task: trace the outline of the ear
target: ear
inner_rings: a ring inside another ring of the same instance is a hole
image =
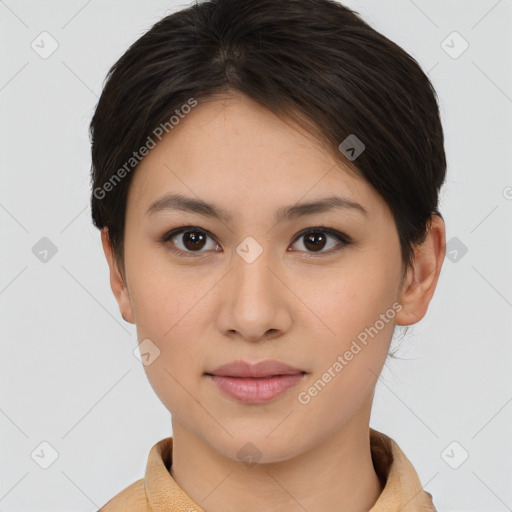
[[[131,323],[135,323],[134,318],[133,311],[127,286],[118,268],[108,230],[108,228],[103,228],[101,231],[101,239],[105,256],[109,265],[110,275],[110,282],[113,293],[118,303],[121,314],[124,320]]]
[[[425,241],[414,249],[413,267],[408,269],[407,274],[401,286],[398,300],[403,308],[395,315],[396,325],[411,325],[421,320],[425,315],[437,284],[446,251],[446,242],[445,223],[440,215],[433,214],[429,221],[429,229]]]

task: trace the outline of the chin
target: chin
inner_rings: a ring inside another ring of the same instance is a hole
[[[282,436],[278,436],[273,433],[268,435],[280,423],[273,421],[272,427],[263,431],[253,428],[241,429],[237,432],[232,429],[226,428],[234,436],[230,438],[229,434],[223,435],[219,443],[215,440],[210,440],[210,442],[217,452],[225,457],[235,461],[241,462],[249,468],[257,464],[270,464],[282,462],[289,460],[299,455],[298,451],[298,445],[294,433],[289,430],[283,430]]]

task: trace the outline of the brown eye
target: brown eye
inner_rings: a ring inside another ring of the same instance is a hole
[[[315,232],[305,236],[304,239],[304,245],[310,250],[316,251],[321,250],[325,247],[327,238],[324,233],[319,233]]]
[[[206,237],[203,233],[196,231],[185,231],[182,235],[182,242],[185,247],[190,250],[198,250],[203,248],[205,244]]]
[[[342,249],[351,243],[350,239],[342,233],[330,228],[309,228],[309,229],[300,233],[296,239],[296,243],[303,240],[302,244],[305,248],[305,252],[324,254],[324,253],[329,254]],[[337,240],[339,243],[329,243],[329,239]]]
[[[169,243],[173,252],[181,253],[188,256],[192,253],[202,253],[209,249],[216,250],[219,246],[214,241],[210,242],[210,247],[208,247],[208,239],[212,237],[206,231],[191,226],[191,227],[177,229],[166,234],[161,240],[165,243]]]

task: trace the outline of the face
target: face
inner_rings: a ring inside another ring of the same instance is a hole
[[[359,422],[362,429],[368,418],[375,385],[387,355],[394,326],[400,314],[402,264],[398,234],[390,209],[368,183],[350,173],[314,137],[239,94],[197,105],[141,162],[131,182],[127,205],[124,253],[126,287],[116,293],[124,318],[136,324],[139,342],[149,340],[158,357],[144,368],[157,395],[172,414],[173,425],[179,424],[220,453],[235,460],[240,447],[251,441],[260,450],[263,463],[288,459],[316,446],[341,428]],[[225,393],[207,373],[231,361],[257,362],[269,359],[280,361],[304,372],[291,388],[268,400],[246,402]],[[224,212],[220,218],[208,215],[208,210],[186,211],[159,200],[168,195],[179,195],[196,201],[201,200]],[[334,197],[340,200],[335,208],[296,209],[300,205]]]

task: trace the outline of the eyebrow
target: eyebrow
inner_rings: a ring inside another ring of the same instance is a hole
[[[233,217],[228,211],[218,206],[206,202],[200,199],[192,198],[177,194],[168,194],[153,202],[146,211],[146,215],[151,215],[158,212],[168,210],[175,210],[198,214],[206,217],[210,217],[227,223],[232,221]],[[276,211],[275,217],[275,221],[279,223],[305,216],[334,210],[345,209],[354,211],[362,214],[367,217],[369,212],[361,205],[346,198],[339,196],[332,196],[309,202],[296,204],[285,208],[281,208]]]

